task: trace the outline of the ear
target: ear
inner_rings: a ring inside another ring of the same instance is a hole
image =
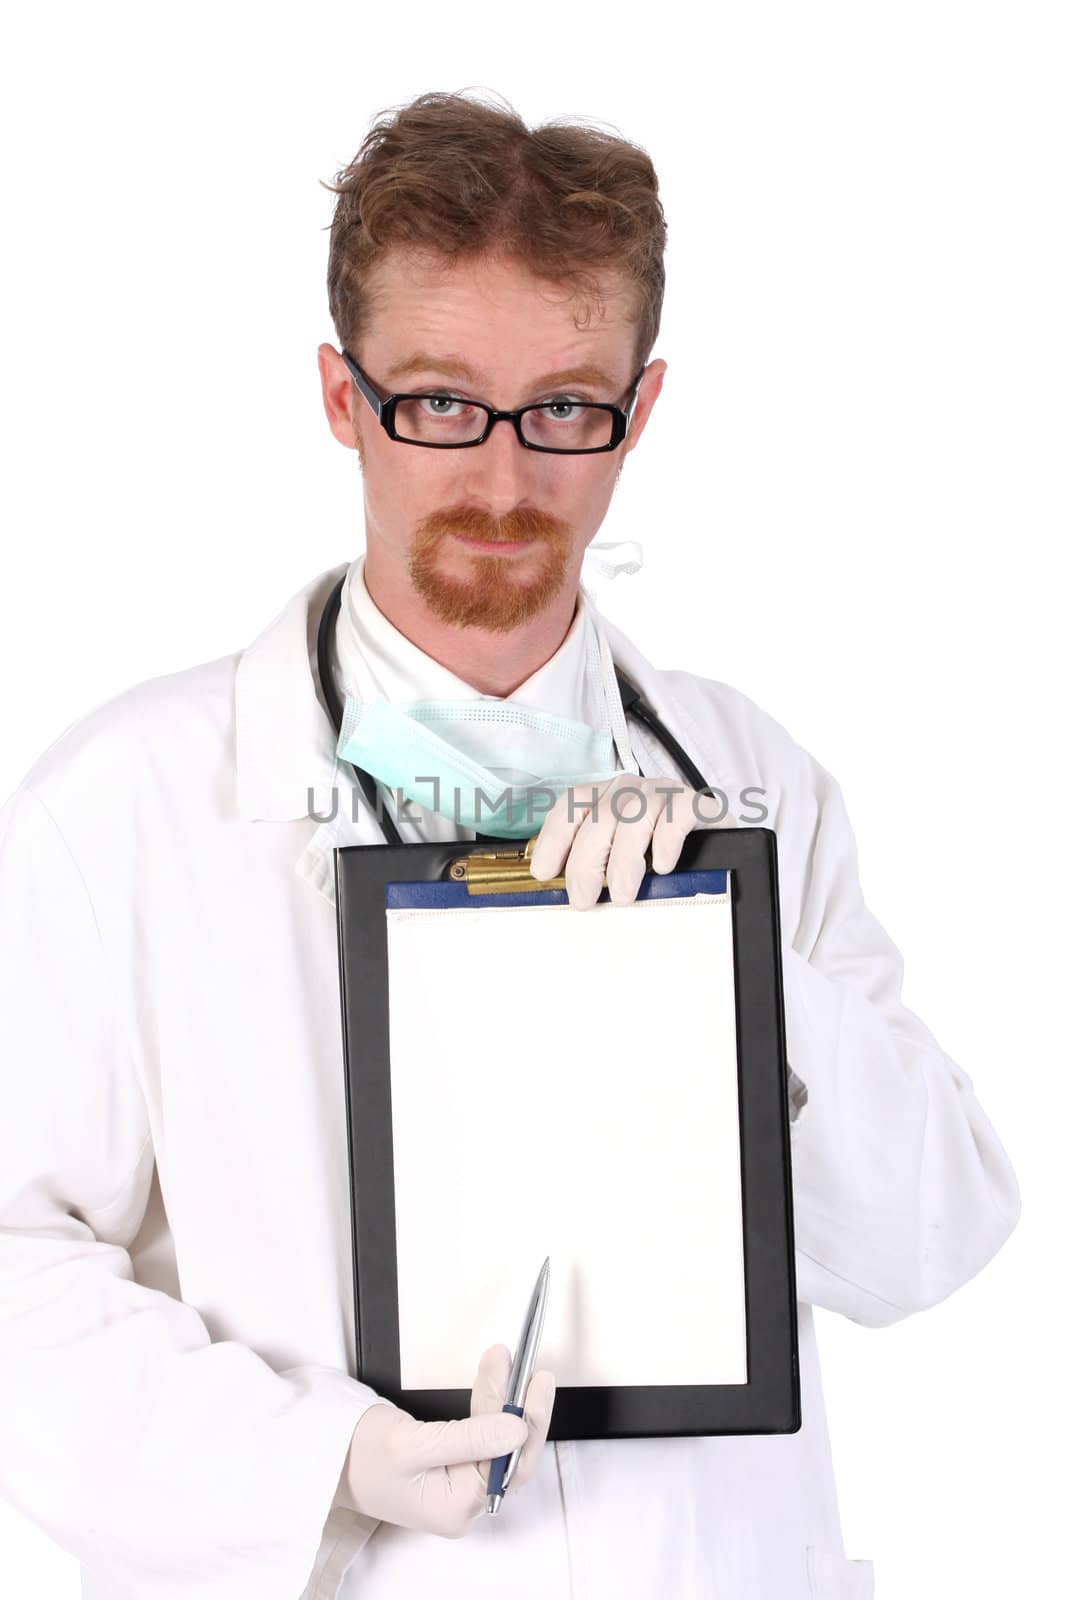
[[[626,437],[619,449],[620,455],[625,455],[635,448],[661,389],[668,364],[660,358],[648,365],[643,376]]]
[[[361,450],[362,442],[358,427],[354,420],[354,390],[351,378],[340,352],[327,343],[318,346],[317,355],[324,407],[330,428],[335,438],[347,448]]]

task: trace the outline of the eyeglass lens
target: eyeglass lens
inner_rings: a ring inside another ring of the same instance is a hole
[[[396,406],[394,420],[398,437],[409,442],[439,444],[463,444],[477,439],[484,431],[488,413],[480,406],[444,395],[426,395],[400,400]],[[586,450],[607,445],[612,437],[612,416],[610,412],[562,398],[525,412],[520,423],[523,437],[532,444],[560,450]]]

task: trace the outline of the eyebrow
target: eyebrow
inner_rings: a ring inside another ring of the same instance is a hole
[[[458,356],[436,357],[421,350],[388,368],[383,378],[390,383],[422,371],[438,373],[451,378],[459,378],[475,384],[485,383],[484,377]],[[584,364],[554,371],[544,375],[531,385],[531,390],[543,390],[565,384],[582,384],[602,387],[612,393],[620,392],[623,384],[594,364]]]

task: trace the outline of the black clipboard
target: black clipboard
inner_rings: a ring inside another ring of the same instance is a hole
[[[558,1386],[549,1438],[574,1439],[797,1432],[801,1424],[790,1146],[776,843],[773,830],[749,827],[691,832],[671,875],[646,872],[637,900],[692,894],[710,872],[729,876],[734,948],[734,989],[747,1381],[743,1383]],[[531,844],[493,850],[468,841],[343,847],[334,852],[352,1225],[356,1377],[421,1420],[445,1420],[469,1416],[470,1388],[405,1388],[401,1380],[400,1323],[393,1146],[387,919],[388,900],[413,888],[438,905],[567,904],[562,877],[545,885],[527,872]],[[669,1337],[670,1306],[663,1306],[665,1337]]]

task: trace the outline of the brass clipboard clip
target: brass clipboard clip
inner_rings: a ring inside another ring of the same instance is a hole
[[[543,880],[532,876],[530,862],[538,835],[527,839],[524,847],[511,850],[481,851],[454,860],[449,869],[449,879],[465,883],[469,894],[517,893],[567,888],[565,874]],[[646,871],[651,869],[651,845],[646,853]],[[605,876],[602,887],[608,884]]]
[[[454,860],[449,869],[450,880],[466,883],[469,894],[510,893],[528,891],[566,888],[565,875],[548,880],[534,878],[530,870],[530,862],[537,839],[535,835],[526,841],[524,846],[509,850],[481,851]]]

